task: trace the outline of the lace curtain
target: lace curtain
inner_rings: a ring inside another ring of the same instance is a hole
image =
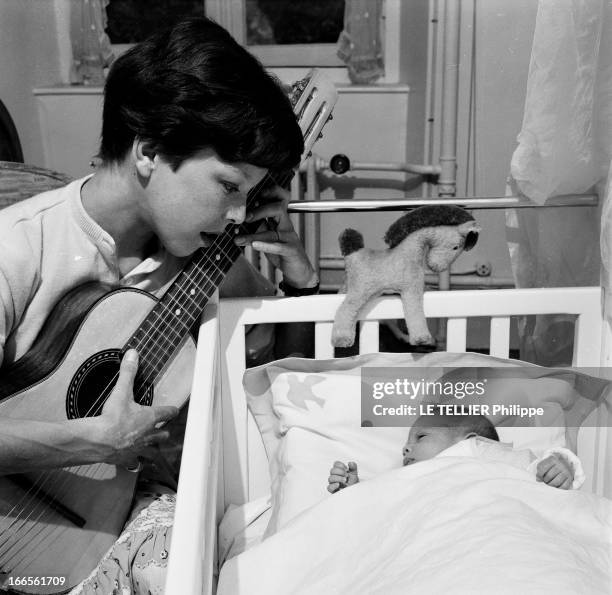
[[[612,0],[539,0],[527,87],[523,124],[511,163],[511,192],[522,194],[544,206],[549,196],[598,192],[600,207],[581,207],[511,210],[507,212],[508,244],[517,287],[541,287],[598,285],[602,261],[606,288],[610,289],[609,267],[612,244],[612,210],[609,190],[604,191],[612,154],[612,48]],[[521,359],[544,365],[562,365],[571,363],[573,336],[573,321],[563,316],[529,317],[521,322]],[[600,226],[602,230],[600,256]]]
[[[104,85],[104,68],[110,65],[114,57],[111,48],[110,41],[105,31],[107,23],[106,8],[110,0],[70,0],[70,30],[72,53],[73,58],[70,78],[73,84]]]
[[[344,28],[338,40],[337,54],[347,65],[349,77],[353,83],[368,84],[373,83],[384,75],[384,63],[381,37],[382,7],[382,0],[345,0]]]

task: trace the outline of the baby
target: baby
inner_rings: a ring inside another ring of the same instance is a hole
[[[409,465],[430,459],[452,446],[470,438],[475,439],[467,453],[473,456],[486,452],[487,458],[495,460],[508,460],[508,454],[512,457],[513,462],[535,472],[537,480],[557,488],[563,489],[578,488],[583,480],[583,474],[580,463],[576,456],[566,449],[559,448],[538,460],[530,450],[516,451],[509,446],[499,442],[499,438],[494,426],[486,417],[479,415],[438,415],[420,416],[410,430],[408,439],[403,449],[403,466]],[[359,482],[357,466],[355,462],[343,463],[337,460],[330,471],[327,488],[329,492],[334,493],[341,489]]]

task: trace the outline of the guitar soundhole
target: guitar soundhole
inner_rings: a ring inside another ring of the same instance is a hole
[[[75,419],[100,415],[103,406],[110,395],[119,375],[121,353],[120,349],[109,349],[95,354],[86,360],[79,368],[70,383],[67,394],[66,403],[66,414],[69,419]],[[141,379],[137,376],[134,390],[135,400],[143,405],[151,405],[153,397],[153,384],[143,384]]]

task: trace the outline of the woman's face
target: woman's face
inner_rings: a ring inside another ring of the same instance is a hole
[[[199,248],[210,245],[216,235],[224,231],[228,224],[244,222],[246,214],[246,200],[248,192],[263,179],[268,170],[246,163],[231,163],[224,161],[211,149],[207,149],[186,160],[174,172],[168,162],[158,155],[153,156],[154,167],[144,186],[143,216],[166,249],[175,256],[187,256]]]

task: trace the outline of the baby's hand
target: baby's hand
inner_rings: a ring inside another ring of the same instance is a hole
[[[572,467],[566,459],[556,454],[552,454],[538,463],[536,477],[538,481],[542,481],[551,486],[562,489],[570,489],[573,483],[574,475]]]
[[[330,475],[328,478],[328,484],[327,489],[330,493],[334,493],[345,487],[353,485],[359,482],[357,467],[356,462],[349,462],[348,466],[339,461],[336,461],[330,471]]]

